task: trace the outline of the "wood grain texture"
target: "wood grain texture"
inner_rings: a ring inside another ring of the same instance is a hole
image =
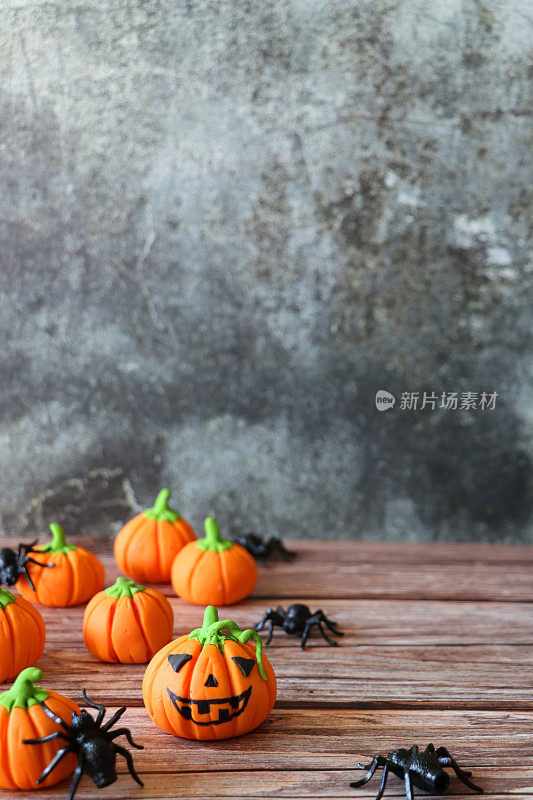
[[[533,548],[466,545],[377,545],[373,543],[305,543],[294,543],[300,552],[295,564],[274,563],[269,569],[260,568],[260,584],[255,596],[234,607],[220,609],[221,618],[234,617],[242,627],[253,627],[266,607],[301,600],[314,609],[320,607],[346,631],[337,648],[330,648],[317,636],[311,637],[305,652],[278,628],[267,651],[278,676],[278,699],[273,712],[259,729],[240,739],[200,744],[170,737],[152,725],[141,701],[142,666],[105,665],[95,660],[84,648],[81,627],[84,608],[41,609],[47,625],[47,646],[39,664],[44,673],[43,684],[81,700],[81,689],[113,708],[122,704],[129,706],[123,721],[146,749],[133,755],[146,786],[139,791],[120,763],[118,783],[98,792],[87,778],[82,781],[77,800],[169,798],[278,797],[375,798],[379,784],[377,778],[360,790],[349,789],[349,782],[359,777],[354,764],[399,746],[429,743],[447,746],[494,800],[507,796],[530,798],[533,794],[533,604]],[[175,637],[200,625],[203,610],[172,596]],[[112,560],[109,540],[85,542],[104,560],[109,584],[118,574]],[[66,795],[68,784],[37,795],[58,800]],[[392,776],[385,796],[402,796],[402,784]],[[472,796],[454,778],[447,796]],[[381,586],[374,586],[376,572],[384,576]],[[35,800],[35,795],[20,793],[20,800]]]
[[[240,798],[274,797],[293,798],[299,797],[312,798],[366,798],[375,798],[380,781],[376,778],[368,785],[356,790],[349,788],[349,782],[361,776],[354,770],[317,771],[313,772],[292,770],[275,772],[258,769],[253,775],[253,784],[250,773],[239,772],[197,773],[152,774],[145,777],[145,788],[140,790],[126,775],[114,786],[99,791],[97,796],[84,782],[77,796],[77,800],[131,800],[135,797],[141,800],[160,798],[205,798],[222,797],[236,799]],[[498,776],[495,770],[476,770],[476,778],[486,789],[486,793],[494,800],[526,798],[530,800],[533,793],[533,773],[513,775]],[[392,775],[387,786],[386,796],[404,797],[402,783]],[[462,787],[457,778],[452,778],[446,797],[462,797]],[[39,797],[57,797],[57,789],[39,793]],[[21,793],[17,795],[18,800],[36,800],[35,795]],[[65,795],[68,786],[65,782]],[[415,795],[426,797],[430,795]]]
[[[383,599],[525,601],[533,600],[533,547],[499,545],[351,542],[327,542],[291,540],[291,547],[299,554],[293,563],[277,562],[268,568],[260,567],[258,583],[252,597],[282,599],[307,597],[322,598],[379,598]],[[112,555],[112,540],[73,537],[72,540],[98,552],[105,566],[107,583],[112,584],[119,573]],[[172,586],[163,585],[155,587],[167,594],[172,594]],[[6,539],[7,546],[15,546],[18,540]]]
[[[422,702],[425,708],[452,708],[533,709],[533,690],[530,669],[533,658],[533,646],[405,647],[339,647],[333,657],[329,649],[320,645],[303,656],[298,648],[269,648],[268,654],[277,671],[279,707],[300,707],[304,706],[366,708],[412,707]],[[82,647],[48,649],[38,663],[52,685],[61,687],[65,694],[76,694],[82,681],[90,696],[97,694],[101,702],[139,706],[142,702],[140,690],[144,665],[102,665]]]
[[[136,740],[145,746],[145,750],[134,753],[136,763],[142,773],[256,770],[318,770],[352,769],[361,760],[366,764],[376,752],[385,753],[403,743],[425,745],[431,741],[437,746],[445,745],[468,767],[520,768],[523,762],[528,769],[533,768],[533,738],[531,734],[532,712],[513,712],[509,713],[478,711],[360,711],[333,709],[318,712],[314,709],[275,709],[267,720],[251,734],[231,740],[198,743],[170,736],[151,724],[144,707],[127,710],[123,718],[124,724],[132,729]],[[509,749],[510,738],[516,746]],[[110,705],[109,714],[115,709]]]
[[[399,645],[518,644],[533,644],[533,623],[531,606],[527,603],[437,601],[416,602],[403,600],[350,600],[326,599],[323,603],[308,595],[299,599],[315,610],[320,607],[344,630],[344,637],[338,641],[344,646],[373,644],[382,646]],[[81,625],[84,607],[56,609],[39,607],[47,626],[47,642],[64,643],[67,629],[69,642],[83,643]],[[242,628],[253,627],[268,606],[283,605],[286,609],[290,602],[273,597],[262,600],[247,600],[233,607],[220,607],[220,619],[233,617]],[[201,625],[203,608],[190,605],[179,598],[169,597],[175,616],[174,633],[176,637]],[[298,645],[298,639],[287,637],[279,628],[275,628],[271,647],[291,650]],[[320,636],[313,633],[309,640],[308,652],[313,653],[318,647],[328,647]]]

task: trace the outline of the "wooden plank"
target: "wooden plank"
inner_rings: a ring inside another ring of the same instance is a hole
[[[314,709],[275,709],[261,726],[246,736],[215,742],[197,742],[176,738],[161,731],[150,720],[145,708],[129,708],[123,718],[123,724],[131,729],[134,740],[146,748],[134,753],[136,764],[141,772],[173,773],[177,772],[250,770],[319,770],[352,769],[359,760],[366,764],[375,753],[386,753],[400,746],[433,742],[437,746],[446,746],[464,766],[494,767],[505,772],[509,769],[533,769],[533,712],[392,710],[362,711],[332,709],[325,712]],[[108,712],[109,717],[116,708],[110,706]]]
[[[348,796],[347,783],[359,775],[353,766],[361,759],[366,764],[376,752],[385,753],[399,745],[413,743],[413,736],[422,745],[431,740],[437,745],[446,745],[465,768],[471,769],[487,793],[497,795],[533,793],[533,741],[530,735],[533,714],[503,714],[496,712],[367,712],[363,714],[339,710],[324,715],[314,711],[275,711],[259,729],[245,737],[213,743],[190,742],[166,735],[148,721],[146,713],[140,710],[128,710],[123,720],[146,749],[134,753],[136,766],[146,783],[146,789],[138,791],[122,768],[120,781],[97,797],[133,798],[198,797],[257,796],[259,786],[261,796],[344,796]],[[80,798],[95,798],[94,789],[86,778],[81,787]],[[356,797],[375,797],[376,790],[371,786],[357,791]],[[64,792],[56,789],[38,796],[64,798]],[[391,795],[401,795],[401,785],[392,779]],[[453,779],[450,794],[463,794],[460,784]],[[34,799],[34,795],[16,794],[21,798]]]
[[[520,768],[533,765],[532,712],[514,712],[510,713],[475,711],[370,711],[360,712],[338,709],[323,712],[312,709],[293,710],[276,708],[263,725],[247,736],[213,743],[205,742],[201,744],[175,738],[160,731],[149,719],[145,709],[129,709],[124,719],[147,749],[139,752],[139,765],[144,770],[162,772],[180,770],[234,770],[238,760],[239,769],[349,769],[361,759],[365,764],[377,752],[385,753],[403,744],[426,744],[431,741],[437,746],[444,745],[467,765],[482,764],[486,766]]]
[[[311,798],[372,798],[376,796],[379,780],[377,775],[370,784],[356,790],[349,788],[349,782],[360,777],[356,770],[321,770],[314,771],[260,771],[249,773],[231,771],[223,772],[181,772],[173,774],[143,774],[144,789],[140,789],[129,776],[121,774],[116,784],[98,792],[98,800],[126,800],[150,798],[237,798],[277,797],[290,798],[298,797]],[[531,798],[533,794],[533,770],[500,774],[497,770],[471,768],[475,778],[493,800],[501,800],[510,796],[515,800],[521,797]],[[399,779],[392,774],[387,785],[386,797],[405,797],[405,789]],[[78,800],[95,800],[96,796],[94,786],[88,778],[84,778],[77,795]],[[446,797],[462,795],[464,787],[453,775]],[[64,799],[67,781],[63,790],[55,788],[46,792],[39,792],[39,797]],[[23,793],[17,795],[18,800],[35,800],[35,795]]]
[[[329,561],[332,553],[340,560],[354,563],[365,562],[399,564],[438,564],[454,562],[462,563],[513,564],[533,563],[533,545],[514,545],[491,543],[429,542],[395,542],[338,540],[326,541],[318,539],[287,539],[288,547],[298,553],[294,564],[303,559],[308,563]],[[114,536],[69,536],[69,541],[82,545],[105,557],[113,554]],[[20,540],[15,537],[3,537],[1,546],[16,547]],[[49,536],[47,531],[35,533],[34,539],[40,534],[40,541],[45,542]],[[284,561],[275,561],[272,566],[282,566]],[[33,537],[26,537],[26,541]]]
[[[287,706],[298,704],[343,704],[352,707],[401,706],[410,707],[421,702],[431,708],[467,706],[471,708],[530,708],[533,701],[533,688],[530,676],[533,648],[522,643],[533,642],[533,615],[528,604],[425,602],[423,614],[418,603],[401,601],[368,601],[332,601],[327,610],[347,632],[338,649],[332,650],[319,638],[312,639],[306,652],[302,653],[297,641],[277,630],[272,644],[266,650],[275,667],[279,683],[278,702]],[[47,624],[48,645],[39,663],[50,686],[63,686],[65,692],[78,691],[81,680],[90,692],[98,692],[103,702],[140,703],[140,688],[144,667],[101,664],[84,649],[82,634],[83,608],[68,609],[41,609]],[[201,610],[175,598],[172,602],[178,622],[174,629],[176,635],[200,625]],[[262,605],[249,601],[236,609],[222,609],[222,615],[233,614],[244,627],[259,618]],[[120,676],[115,690],[111,675]],[[69,646],[65,647],[65,631],[68,631]]]
[[[334,547],[318,550],[303,542],[298,558],[292,563],[277,563],[267,570],[260,570],[258,582],[253,597],[275,596],[280,598],[297,597],[334,598],[426,599],[511,601],[516,600],[533,600],[533,565],[531,552],[527,560],[486,562],[476,557],[470,549],[462,561],[453,545],[446,546],[445,551],[455,558],[434,555],[431,561],[427,548],[423,548],[425,560],[417,546],[413,547],[409,557],[395,561],[391,553],[386,559],[387,546],[383,544],[372,553],[372,559],[365,560],[358,556],[356,548],[347,549]]]
[[[417,599],[516,601],[533,601],[533,547],[461,544],[403,544],[355,542],[324,542],[298,541],[293,544],[299,555],[293,563],[275,562],[270,568],[260,567],[258,583],[253,594],[255,598],[278,597]],[[112,540],[106,539],[73,538],[73,540],[92,548],[102,559],[106,568],[106,583],[112,583],[118,573],[112,554]],[[157,588],[172,595],[172,587],[166,585]],[[15,545],[16,540],[6,539],[3,546]]]
[[[357,760],[368,761],[373,754],[411,743],[446,745],[475,776],[494,800],[510,796],[531,800],[533,793],[533,689],[531,677],[533,658],[533,613],[528,601],[533,600],[533,548],[484,545],[412,545],[357,542],[329,543],[299,542],[299,557],[294,564],[274,563],[270,569],[261,567],[256,595],[237,607],[221,610],[221,617],[234,616],[242,627],[254,626],[267,605],[288,604],[299,599],[315,609],[320,606],[347,632],[336,650],[314,637],[306,654],[278,629],[267,651],[278,674],[278,702],[271,716],[259,729],[240,739],[201,744],[168,737],[152,724],[142,706],[141,681],[145,666],[101,665],[84,648],[81,628],[84,609],[41,609],[47,625],[47,648],[39,664],[46,674],[42,682],[80,700],[83,685],[98,699],[110,704],[109,714],[119,702],[129,705],[124,722],[146,749],[133,755],[147,788],[139,791],[121,765],[120,782],[98,793],[88,778],[83,781],[77,798],[199,798],[302,797],[375,798],[378,782],[353,792],[347,784],[358,776],[353,767]],[[175,636],[199,626],[203,610],[170,597],[176,615]],[[112,557],[112,541],[79,540],[102,556],[110,584],[118,573]],[[64,800],[69,782],[55,789],[39,793],[39,797]],[[447,796],[469,797],[470,793],[454,779]],[[403,796],[402,785],[392,777],[386,795]],[[35,793],[21,794],[17,798],[35,800]],[[170,596],[171,587],[161,587]]]
[[[371,644],[384,645],[445,645],[498,643],[507,644],[533,644],[533,609],[528,603],[501,603],[446,601],[426,601],[422,604],[414,601],[366,600],[346,600],[332,599],[320,605],[346,634],[339,641],[342,646]],[[39,606],[47,627],[47,643],[54,644],[64,642],[67,630],[69,643],[83,643],[82,624],[84,608],[54,609]],[[277,597],[268,597],[264,601],[248,600],[234,607],[220,607],[220,618],[234,618],[242,628],[253,627],[268,606],[276,607],[280,602]],[[201,625],[203,608],[188,604],[179,598],[170,597],[175,616],[174,633],[176,637]],[[286,636],[281,629],[276,627],[271,647],[299,650],[298,639]],[[326,645],[317,633],[309,638],[308,653]],[[301,600],[315,610],[319,606],[312,598],[306,597]]]
[[[418,603],[382,601],[333,601],[327,612],[348,632],[337,649],[332,650],[319,638],[312,639],[304,655],[295,639],[291,639],[278,630],[267,652],[275,667],[279,682],[278,702],[286,704],[342,704],[358,707],[412,705],[421,702],[432,708],[468,706],[472,708],[530,708],[533,701],[533,688],[530,674],[533,661],[533,648],[520,642],[533,642],[533,615],[528,604],[495,604],[425,603],[422,615]],[[81,680],[91,693],[98,692],[103,702],[119,702],[136,705],[140,702],[139,689],[145,667],[109,665],[98,662],[84,648],[82,633],[83,608],[63,609],[41,608],[47,627],[48,645],[39,663],[50,686],[62,687],[66,693],[78,691]],[[202,610],[172,599],[178,621],[176,635],[198,626]],[[232,613],[244,626],[259,618],[261,607],[249,602],[237,610],[223,609],[223,615]],[[488,632],[492,641],[510,641],[518,644],[486,644]],[[121,677],[116,690],[108,679],[113,675]],[[467,645],[443,644],[466,639],[475,641]],[[356,629],[349,627],[352,619],[358,620]]]
[[[533,683],[531,679],[531,665],[533,661],[533,646],[474,646],[465,647],[385,647],[367,646],[338,648],[333,652],[328,647],[318,647],[303,656],[300,649],[272,648],[269,652],[278,680],[278,705],[285,707],[315,706],[323,708],[335,705],[351,708],[375,708],[415,707],[422,703],[425,708],[480,708],[525,709],[533,708]],[[105,704],[113,702],[134,706],[141,704],[140,688],[145,667],[141,665],[110,665],[99,662],[90,655],[82,644],[75,647],[47,649],[38,664],[45,674],[47,685],[77,697],[83,684],[89,694]],[[301,665],[305,657],[305,670]]]

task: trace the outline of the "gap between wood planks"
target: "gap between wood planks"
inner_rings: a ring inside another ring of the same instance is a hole
[[[248,770],[216,770],[204,772],[181,770],[171,773],[145,771],[142,775],[158,777],[159,788],[168,790],[173,783],[174,789],[192,791],[195,797],[212,795],[214,787],[225,793],[221,796],[232,797],[234,791],[255,793],[250,783],[256,782],[261,788],[262,796],[287,796],[287,792],[299,789],[299,798],[320,791],[320,796],[334,796],[343,786],[347,793],[353,791],[354,800],[360,797],[376,797],[381,771],[379,770],[368,784],[355,791],[349,788],[349,782],[364,776],[363,772],[356,769],[354,765],[352,769],[323,770],[319,767],[307,770],[297,769],[280,770],[258,769],[251,776]],[[533,769],[506,771],[503,775],[496,769],[473,764],[464,764],[465,768],[473,771],[473,776],[485,790],[485,794],[515,795],[519,792],[533,794]],[[402,794],[403,782],[391,773],[386,792],[394,797]],[[445,796],[463,795],[470,790],[463,791],[461,783],[450,770],[450,787]],[[146,790],[152,793],[149,778],[146,779]],[[120,770],[121,780],[127,780],[127,774]],[[428,797],[415,789],[416,796]]]
[[[140,683],[145,668],[98,664],[84,649],[81,633],[82,609],[44,610],[50,644],[40,662],[50,687],[78,697],[82,685],[109,698],[111,714],[118,703],[129,707],[124,719],[147,749],[134,755],[148,786],[141,791],[126,778],[98,795],[99,800],[140,798],[223,797],[343,798],[374,798],[378,788],[373,783],[355,792],[347,784],[359,776],[353,767],[357,759],[367,763],[371,754],[409,743],[447,745],[476,776],[484,776],[491,799],[532,796],[533,718],[527,684],[527,662],[533,639],[531,604],[533,597],[533,548],[482,545],[406,545],[304,542],[295,565],[274,564],[269,571],[260,567],[259,592],[243,604],[220,613],[253,624],[265,605],[286,605],[300,599],[351,628],[340,649],[331,651],[314,639],[307,655],[301,653],[296,639],[285,640],[278,629],[270,651],[285,699],[278,701],[270,718],[256,731],[240,740],[201,744],[172,739],[153,726],[141,704]],[[172,601],[180,633],[195,627],[202,608],[188,606],[173,596],[171,586],[160,587]],[[106,586],[119,574],[111,554],[112,541],[80,539],[76,540],[101,556],[106,568]],[[83,780],[77,800],[94,800],[96,793],[88,778]],[[64,799],[68,784],[38,796]],[[453,781],[448,796],[467,796],[468,791]],[[390,781],[386,794],[403,795],[402,784]],[[339,596],[322,589],[328,573]],[[301,665],[308,676],[302,691]],[[357,692],[366,699],[346,701]],[[349,670],[356,670],[353,681],[346,676]],[[17,798],[35,800],[35,793]],[[350,580],[348,593],[341,583]]]
[[[260,567],[258,583],[253,598],[275,597],[294,600],[305,597],[319,601],[327,598],[368,599],[443,600],[519,602],[533,600],[533,550],[530,546],[424,543],[330,542],[290,540],[298,555],[293,563],[277,562],[269,568]],[[106,569],[106,584],[112,583],[119,573],[112,554],[113,539],[109,538],[73,537],[72,541],[93,550],[101,559]],[[167,595],[173,595],[171,586],[154,586]],[[5,544],[12,546],[17,544],[16,540],[8,539]],[[324,576],[332,578],[329,585]]]
[[[144,772],[145,789],[130,788],[125,774],[120,773],[120,782],[98,793],[98,800],[127,800],[148,798],[215,797],[229,797],[233,800],[237,797],[285,797],[313,797],[375,798],[379,784],[379,774],[367,785],[356,790],[349,788],[350,781],[359,778],[362,773],[356,770],[316,770],[312,771],[293,770],[289,771],[260,770],[244,773],[238,770],[223,772],[180,772],[170,773]],[[464,765],[474,771],[474,776],[485,789],[485,795],[494,799],[508,797],[530,797],[533,792],[531,772],[503,775],[478,768],[474,765]],[[451,776],[450,788],[445,797],[476,797],[479,795],[465,791],[455,776]],[[391,775],[387,788],[387,796],[404,796],[405,788],[402,781]],[[95,800],[95,793],[87,794],[89,787],[86,778],[79,789],[78,800]],[[62,797],[57,788],[50,793],[53,797]],[[30,794],[18,795],[23,800],[30,799]],[[429,797],[417,791],[415,797]],[[43,796],[49,796],[48,792],[43,792]],[[156,779],[157,785],[150,784]]]
[[[343,645],[436,645],[459,646],[465,644],[489,645],[496,642],[527,645],[533,643],[533,604],[518,602],[513,603],[478,601],[469,604],[458,600],[428,600],[421,606],[419,601],[386,599],[320,599],[320,604],[331,618],[337,622],[344,635],[339,641]],[[65,635],[68,630],[69,642],[82,642],[83,607],[56,609],[40,607],[47,626],[47,641],[60,643],[65,641]],[[235,607],[219,607],[221,618],[232,617],[243,627],[252,627],[261,617],[267,605],[276,607],[280,598],[270,596],[263,602],[255,598],[248,599]],[[175,617],[174,632],[178,635],[198,626],[203,615],[201,606],[191,606],[179,598],[169,596]],[[292,648],[299,650],[297,637],[287,637],[280,628],[275,628],[271,647]],[[309,653],[317,647],[327,647],[317,634],[313,633],[309,643]],[[315,611],[319,600],[307,597],[301,599]]]
[[[425,745],[431,741],[437,746],[445,745],[467,764],[482,764],[498,769],[521,768],[533,764],[532,712],[471,711],[385,710],[357,712],[335,709],[325,716],[316,709],[296,710],[274,709],[271,715],[258,729],[242,738],[203,742],[178,739],[162,732],[152,724],[145,709],[130,707],[124,718],[124,724],[132,729],[146,749],[135,754],[139,769],[173,773],[179,755],[179,771],[217,770],[294,769],[296,762],[299,769],[337,769],[352,768],[357,761],[366,759],[378,752],[386,752],[404,743]],[[115,710],[114,705],[107,710],[110,716]]]

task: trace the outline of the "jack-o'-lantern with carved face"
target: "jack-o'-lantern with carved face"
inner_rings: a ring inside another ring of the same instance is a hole
[[[203,626],[175,640],[160,650],[148,665],[143,681],[143,699],[149,714],[154,723],[166,732],[186,739],[209,740],[229,738],[247,733],[261,724],[272,710],[276,696],[276,678],[272,667],[262,650],[262,642],[257,633],[251,630],[242,631],[233,620],[219,621],[217,609],[209,605],[205,611]]]

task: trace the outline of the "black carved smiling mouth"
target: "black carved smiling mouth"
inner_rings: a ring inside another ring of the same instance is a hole
[[[184,719],[191,721],[197,725],[218,725],[229,721],[243,713],[248,703],[252,689],[252,685],[240,695],[227,698],[215,698],[211,700],[196,700],[189,698],[182,698],[173,693],[169,688],[166,689],[174,706]],[[211,714],[211,706],[217,706],[223,706],[219,709],[219,715],[217,720],[211,719],[206,721],[193,719],[193,710],[195,709],[197,715]],[[222,707],[229,706],[229,708]]]

